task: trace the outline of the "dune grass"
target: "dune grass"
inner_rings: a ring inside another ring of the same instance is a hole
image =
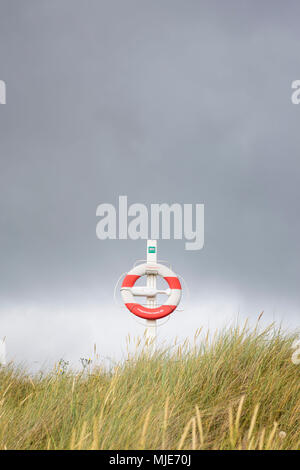
[[[188,344],[150,356],[146,349],[108,371],[98,366],[87,368],[81,373],[57,369],[41,377],[32,377],[12,365],[0,368],[0,449],[174,449],[300,449],[300,368],[291,361],[291,345],[295,337],[272,326],[265,330],[234,327],[216,334],[211,338],[195,337],[195,345]]]

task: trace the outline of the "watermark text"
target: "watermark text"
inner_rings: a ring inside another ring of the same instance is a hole
[[[6,83],[2,80],[0,80],[0,104],[6,104]]]
[[[158,204],[150,204],[150,212],[145,204],[138,203],[134,203],[128,206],[127,196],[119,196],[119,205],[117,210],[113,204],[103,203],[97,207],[96,214],[100,219],[97,224],[96,231],[97,238],[101,240],[110,239],[130,239],[134,240],[141,239],[171,239],[178,240],[185,239],[185,250],[201,250],[204,245],[204,204],[184,204],[174,203],[170,205],[166,203]]]
[[[292,94],[291,96],[291,100],[293,104],[300,104],[300,80],[294,80],[292,83],[291,88],[295,90]]]

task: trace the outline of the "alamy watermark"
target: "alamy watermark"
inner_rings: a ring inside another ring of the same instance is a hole
[[[0,80],[0,104],[6,104],[6,83],[2,80]]]
[[[204,245],[204,204],[184,204],[174,203],[170,205],[166,203],[158,204],[150,204],[150,214],[146,205],[139,203],[134,203],[128,206],[127,196],[119,196],[119,200],[118,211],[113,204],[106,203],[100,204],[97,208],[96,215],[101,218],[97,224],[96,230],[96,234],[99,240],[112,239],[130,239],[134,240],[141,239],[172,239],[177,240],[186,239],[185,250],[201,250]]]
[[[296,91],[294,91],[291,96],[291,100],[293,104],[300,104],[300,80],[294,80],[292,83],[291,88]]]
[[[299,338],[295,340],[292,345],[292,349],[294,349],[295,350],[292,355],[292,361],[295,365],[299,365],[300,363],[300,338]]]

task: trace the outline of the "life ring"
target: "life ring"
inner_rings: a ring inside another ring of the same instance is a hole
[[[125,305],[132,313],[141,318],[149,320],[158,320],[171,314],[177,307],[180,301],[182,292],[181,284],[175,273],[167,267],[161,264],[153,264],[144,263],[135,267],[128,272],[123,281],[121,288],[121,294]],[[169,288],[167,291],[163,291],[152,289],[153,292],[151,293],[151,288],[145,287],[134,287],[137,280],[142,276],[148,274],[153,274],[162,276],[168,284]],[[167,294],[168,298],[164,304],[160,306],[152,308],[143,306],[135,301],[134,295],[147,296],[155,295],[162,292]],[[136,290],[140,288],[140,292]]]

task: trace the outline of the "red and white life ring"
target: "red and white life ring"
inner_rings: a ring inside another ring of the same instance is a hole
[[[167,316],[173,312],[180,302],[182,290],[180,281],[174,272],[167,267],[161,264],[156,264],[150,265],[146,263],[137,266],[128,272],[123,281],[121,288],[121,295],[126,306],[132,313],[141,318],[149,320],[156,320]],[[132,290],[136,281],[142,276],[147,274],[156,274],[162,276],[168,284],[169,288],[168,297],[167,301],[161,306],[152,308],[146,307],[136,302]]]

